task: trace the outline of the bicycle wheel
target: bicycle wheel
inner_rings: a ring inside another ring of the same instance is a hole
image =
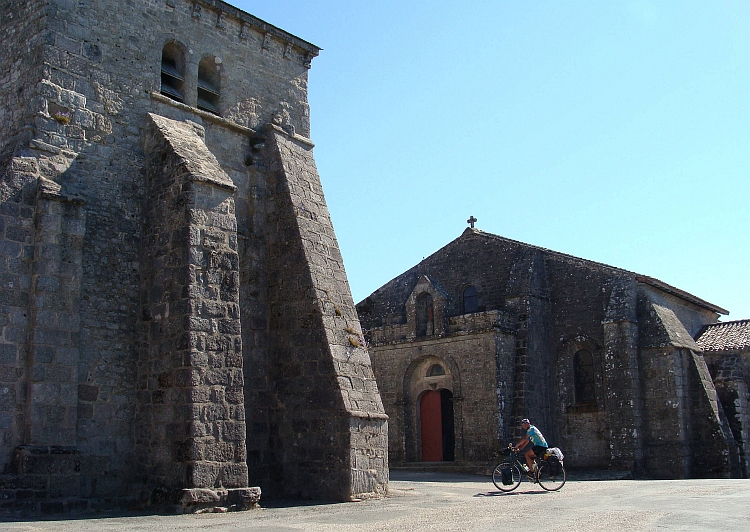
[[[566,478],[565,471],[562,462],[557,465],[558,470],[553,473],[549,462],[543,461],[539,469],[539,475],[538,477],[540,486],[547,491],[557,491],[565,484]]]
[[[500,491],[507,492],[513,491],[515,489],[520,485],[522,477],[520,471],[516,465],[508,461],[505,461],[496,466],[493,472],[492,477],[493,483]],[[511,473],[511,484],[503,484],[502,479],[502,471],[505,469],[509,469]]]

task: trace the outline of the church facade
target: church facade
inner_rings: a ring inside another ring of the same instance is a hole
[[[660,479],[743,475],[740,452],[744,431],[731,426],[696,336],[727,311],[653,278],[467,228],[458,238],[380,288],[356,306],[367,335],[374,369],[389,421],[389,451],[391,464],[444,461],[478,465],[490,465],[502,447],[519,437],[519,420],[527,416],[542,431],[551,445],[562,448],[568,467],[626,470]]]

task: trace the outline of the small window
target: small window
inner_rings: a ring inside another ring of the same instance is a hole
[[[169,42],[164,46],[162,54],[161,71],[161,94],[179,102],[184,102],[184,94],[183,90],[184,80],[184,68],[185,70],[184,55],[181,46],[175,42]]]
[[[219,115],[220,82],[219,69],[219,65],[215,57],[206,57],[201,60],[199,64],[197,87],[197,108],[206,111]]]
[[[426,377],[432,377],[441,376],[445,375],[445,371],[443,367],[439,364],[434,364],[428,369]]]
[[[478,294],[476,288],[473,286],[468,286],[464,289],[463,296],[463,314],[474,313],[479,310],[478,299]]]
[[[430,336],[434,334],[434,318],[433,299],[431,294],[427,293],[421,293],[416,300],[416,336],[419,337]]]
[[[593,357],[589,351],[581,350],[574,354],[574,377],[575,399],[576,403],[580,404],[585,403],[596,403],[595,390],[595,377]]]

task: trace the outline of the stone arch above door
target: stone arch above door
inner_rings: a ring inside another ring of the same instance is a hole
[[[414,361],[407,371],[407,376],[410,396],[415,398],[424,391],[431,390],[436,391],[440,389],[447,389],[455,393],[454,386],[454,370],[448,362],[440,357],[429,355],[425,355]],[[442,374],[435,370],[434,366],[438,366],[444,370]]]

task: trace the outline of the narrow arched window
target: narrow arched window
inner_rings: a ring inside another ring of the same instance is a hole
[[[595,390],[595,377],[593,356],[588,350],[580,350],[574,354],[574,377],[575,399],[576,403],[596,403]]]
[[[183,91],[185,67],[184,54],[182,46],[175,42],[169,42],[163,47],[161,66],[161,86],[160,91],[163,95],[180,102],[184,102],[184,91]]]
[[[205,57],[200,61],[199,65],[197,87],[197,108],[209,112],[219,115],[220,85],[219,64],[216,57]]]
[[[463,313],[465,314],[477,312],[479,307],[478,302],[478,295],[477,291],[475,287],[470,285],[465,288],[463,294]]]
[[[434,318],[433,299],[431,294],[427,293],[421,293],[416,300],[416,336],[421,337],[434,334]]]

